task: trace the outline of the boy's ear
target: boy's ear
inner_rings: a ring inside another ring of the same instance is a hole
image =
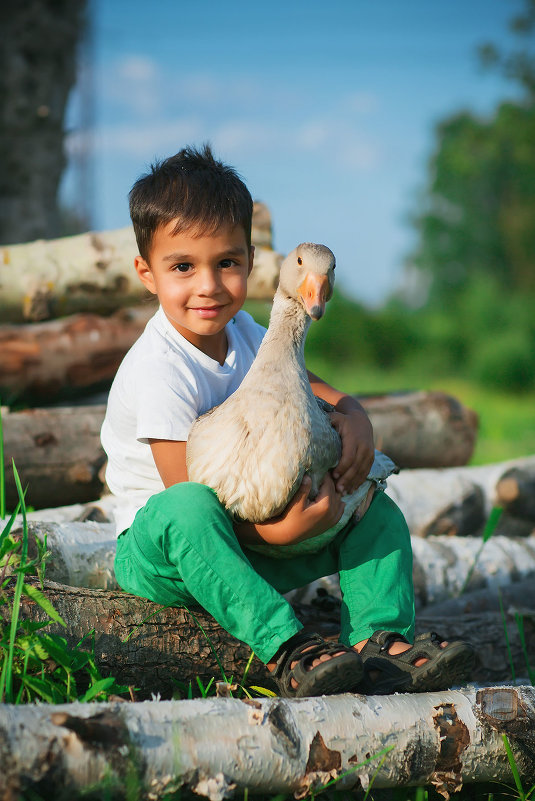
[[[253,266],[255,247],[254,245],[251,245],[249,251],[249,259],[248,272],[248,276],[249,276],[252,270]]]
[[[140,256],[135,257],[135,268],[139,278],[144,285],[152,294],[156,294],[157,292],[152,271],[147,262]]]

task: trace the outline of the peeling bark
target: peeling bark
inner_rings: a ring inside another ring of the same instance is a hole
[[[376,697],[346,695],[295,700],[240,700],[223,698],[194,701],[24,707],[3,706],[0,710],[0,748],[4,769],[0,777],[0,794],[13,798],[30,790],[58,800],[71,799],[90,786],[94,793],[106,788],[117,798],[126,798],[128,778],[138,780],[147,798],[156,800],[180,789],[186,798],[194,794],[216,801],[244,793],[293,793],[298,800],[312,790],[317,792],[332,779],[338,779],[337,789],[366,789],[376,770],[375,789],[433,784],[446,798],[465,783],[491,781],[512,782],[513,778],[501,735],[508,735],[523,782],[530,783],[535,779],[535,690],[531,687],[503,687],[478,690]],[[377,755],[386,747],[392,747],[382,763]]]
[[[112,231],[87,233],[48,241],[40,240],[26,244],[4,246],[0,252],[0,285],[2,289],[2,321],[15,323],[47,320],[80,312],[109,313],[151,297],[137,277],[133,264],[138,251],[132,227]],[[281,256],[269,248],[260,245],[256,248],[254,267],[248,282],[248,294],[250,298],[271,299],[277,286]],[[256,228],[264,242],[266,237],[264,230]]]
[[[104,675],[113,675],[119,683],[137,687],[142,698],[158,692],[164,697],[171,697],[179,682],[195,681],[197,674],[205,684],[213,677],[222,678],[217,659],[221,662],[226,676],[240,683],[250,654],[250,649],[222,629],[210,615],[200,608],[192,608],[193,615],[183,608],[162,608],[151,602],[120,591],[92,590],[65,586],[47,580],[45,587],[47,596],[67,623],[67,629],[55,624],[49,629],[62,635],[73,645],[93,629],[96,662]],[[508,652],[501,614],[497,612],[453,616],[423,613],[417,616],[417,634],[436,629],[446,639],[465,639],[473,643],[480,657],[472,679],[481,684],[511,680]],[[309,631],[317,631],[325,637],[338,637],[340,614],[336,604],[329,607],[296,603],[295,612]],[[527,676],[527,670],[513,609],[507,609],[506,616],[511,652],[516,676]],[[246,683],[275,689],[263,664],[254,658]],[[535,614],[525,615],[524,626],[530,664],[535,664]],[[30,598],[22,597],[21,618],[42,621],[46,615]],[[0,606],[0,616],[8,617],[8,608]]]

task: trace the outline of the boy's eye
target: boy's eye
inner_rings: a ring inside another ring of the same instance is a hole
[[[191,268],[191,264],[187,263],[180,263],[175,265],[173,269],[179,272],[183,273],[188,272]]]
[[[223,268],[227,268],[231,267],[237,263],[234,260],[230,259],[222,259],[219,266]]]

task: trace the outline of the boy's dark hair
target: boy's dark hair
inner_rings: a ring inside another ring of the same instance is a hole
[[[154,233],[160,226],[176,219],[175,234],[193,227],[200,234],[212,234],[223,225],[242,225],[248,246],[250,247],[253,203],[249,191],[234,169],[215,159],[209,145],[205,144],[201,149],[188,146],[166,160],[152,164],[151,171],[137,179],[129,194],[130,212],[140,256],[148,262]]]

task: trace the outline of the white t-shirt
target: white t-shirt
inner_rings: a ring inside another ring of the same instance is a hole
[[[110,490],[117,499],[115,518],[117,535],[130,526],[138,510],[143,507],[150,496],[163,490],[164,486],[153,459],[148,439],[162,439],[186,441],[192,423],[199,416],[222,402],[238,388],[253,362],[266,329],[256,323],[248,313],[240,310],[226,326],[228,350],[225,362],[221,365],[190,343],[174,328],[160,308],[148,323],[143,333],[126,355],[118,370],[110,391],[106,414],[101,431],[101,441],[108,458],[106,481]]]

